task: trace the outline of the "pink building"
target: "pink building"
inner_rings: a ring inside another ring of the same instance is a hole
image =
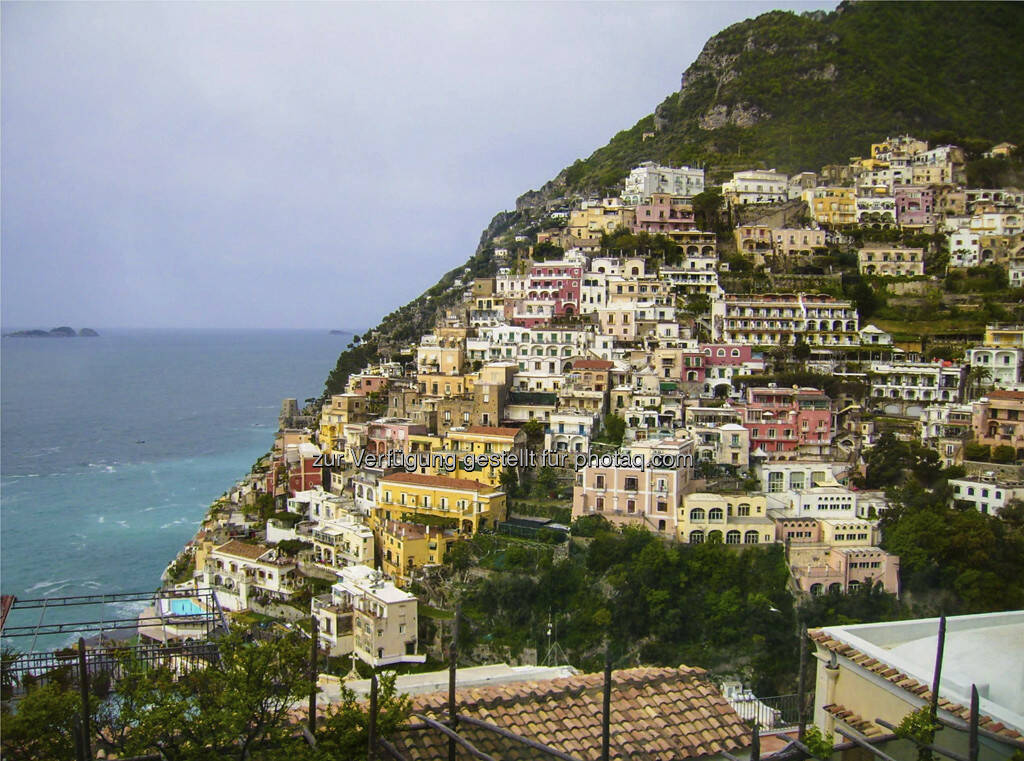
[[[375,420],[369,423],[367,427],[367,439],[366,452],[376,454],[384,454],[390,451],[409,452],[409,436],[414,435],[425,435],[427,430],[425,425],[415,423],[409,419],[403,418],[386,417]]]
[[[674,199],[669,194],[652,194],[649,203],[638,205],[636,209],[636,220],[632,228],[635,233],[644,232],[668,235],[678,232],[697,230],[693,210],[690,204]]]
[[[573,315],[578,314],[579,310],[582,268],[579,264],[557,261],[537,263],[531,268],[527,291],[527,301],[553,302],[553,316]]]
[[[855,592],[862,585],[873,585],[880,581],[885,591],[898,596],[900,558],[874,546],[802,549],[796,551],[791,544],[790,553],[790,566],[794,579],[801,591],[817,596],[831,592]]]
[[[353,375],[349,378],[348,385],[349,392],[363,396],[373,393],[385,391],[390,380],[387,376],[376,374],[365,374],[361,373]]]
[[[898,185],[894,189],[894,195],[897,221],[900,226],[923,227],[934,226],[935,222],[934,210],[935,206],[935,189],[930,186]]]
[[[731,391],[731,383],[734,376],[750,375],[763,372],[765,364],[760,352],[755,352],[751,346],[730,344],[700,344],[699,349],[704,356],[705,376],[704,394],[713,394],[718,386],[728,386]]]
[[[832,424],[831,400],[822,390],[810,388],[794,388],[754,387],[748,388],[745,402],[738,405],[743,412],[743,425],[750,433],[751,451],[761,450],[770,460],[795,459],[802,456],[819,457],[827,455],[830,447]]]
[[[692,476],[693,440],[662,439],[636,443],[627,450],[622,450],[608,458],[630,458],[630,464],[607,464],[605,460],[593,460],[593,466],[588,464],[577,473],[573,496],[572,518],[588,515],[601,515],[614,524],[638,526],[671,537],[676,535],[678,514],[684,492]]]

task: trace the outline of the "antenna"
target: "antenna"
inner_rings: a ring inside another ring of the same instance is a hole
[[[546,629],[547,643],[547,651],[542,666],[551,667],[561,664],[567,664],[569,660],[566,654],[557,641],[557,639],[552,640],[556,630],[549,610],[549,617]]]

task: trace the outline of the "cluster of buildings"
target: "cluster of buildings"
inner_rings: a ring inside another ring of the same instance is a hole
[[[790,177],[775,171],[738,171],[721,189],[730,206],[805,203],[807,227],[741,225],[728,243],[698,227],[692,199],[708,188],[703,169],[642,164],[631,172],[619,197],[587,200],[551,212],[552,226],[516,239],[519,248],[495,247],[495,276],[454,281],[461,301],[438,315],[434,331],[348,378],[346,391],[329,397],[314,417],[286,399],[273,452],[195,542],[195,573],[235,610],[289,604],[308,595],[324,648],[379,664],[423,660],[416,643],[417,607],[409,588],[432,573],[461,538],[501,530],[511,517],[507,490],[537,466],[537,450],[563,454],[563,482],[572,485],[572,518],[600,516],[615,525],[640,527],[677,542],[784,546],[794,587],[813,595],[874,585],[899,593],[899,559],[881,549],[878,518],[887,506],[884,495],[852,486],[879,434],[876,412],[903,421],[900,431],[935,449],[944,465],[965,465],[966,477],[951,482],[954,499],[993,515],[1024,494],[1024,378],[1024,326],[992,325],[960,361],[928,361],[874,325],[863,325],[852,301],[821,293],[726,293],[719,282],[724,242],[758,266],[819,254],[853,225],[949,233],[952,241],[977,223],[1002,238],[1005,250],[1022,253],[1012,208],[1023,200],[1019,192],[963,190],[964,151],[903,136],[871,146],[871,157]],[[926,249],[875,243],[857,249],[859,272],[872,277],[924,277]],[[679,246],[672,261],[641,251],[607,250],[602,236],[623,229],[667,236]],[[764,376],[795,364],[841,380],[840,391],[777,384]],[[255,521],[242,507],[272,496],[274,514]],[[610,442],[609,415],[621,420],[622,442]],[[621,460],[590,457],[619,449]],[[696,296],[708,306],[698,313],[689,306]]]

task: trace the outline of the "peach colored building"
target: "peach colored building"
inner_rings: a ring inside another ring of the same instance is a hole
[[[973,403],[973,416],[972,425],[977,443],[994,447],[1008,445],[1015,449],[1017,459],[1024,459],[1024,391],[995,390],[990,392],[984,397]]]
[[[679,510],[684,492],[692,477],[693,440],[664,439],[640,442],[600,460],[594,459],[577,473],[574,490],[572,515],[574,519],[586,515],[601,515],[615,524],[639,526],[669,537],[676,536]]]

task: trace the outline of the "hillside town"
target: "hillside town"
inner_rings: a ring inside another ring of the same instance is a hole
[[[544,230],[494,241],[495,276],[453,281],[462,299],[440,315],[432,333],[348,378],[346,390],[303,412],[295,400],[285,401],[272,454],[219,504],[168,578],[215,588],[226,609],[271,611],[303,595],[320,624],[321,644],[334,655],[353,653],[373,666],[422,661],[412,584],[443,564],[456,543],[481,533],[570,533],[569,522],[599,516],[614,525],[639,527],[667,540],[689,544],[784,545],[794,593],[814,596],[875,586],[900,595],[900,558],[880,548],[879,519],[889,506],[884,491],[863,486],[865,458],[883,434],[919,441],[946,467],[960,467],[952,499],[993,516],[1024,495],[1024,325],[987,324],[957,358],[934,359],[920,338],[895,335],[862,318],[854,301],[811,287],[830,278],[802,267],[833,248],[848,251],[862,282],[892,281],[910,294],[960,268],[997,267],[1014,283],[1024,274],[1024,193],[1013,188],[965,189],[963,150],[902,135],[870,146],[870,157],[791,176],[763,169],[739,171],[721,185],[722,218],[744,219],[725,235],[701,228],[694,201],[708,190],[704,169],[643,163],[631,171],[618,197],[586,199],[550,211]],[[565,520],[517,513],[513,491],[534,472],[539,453],[554,485],[564,481]],[[745,266],[759,278],[798,286],[787,292],[734,292],[723,287],[735,265]],[[671,254],[614,245],[645,234]],[[831,379],[828,388],[778,381],[806,376]],[[990,155],[1005,158],[1016,147],[1001,142]],[[886,242],[864,241],[863,232],[887,233]],[[273,504],[259,515],[251,509],[262,500]],[[619,451],[625,461],[598,455]]]

